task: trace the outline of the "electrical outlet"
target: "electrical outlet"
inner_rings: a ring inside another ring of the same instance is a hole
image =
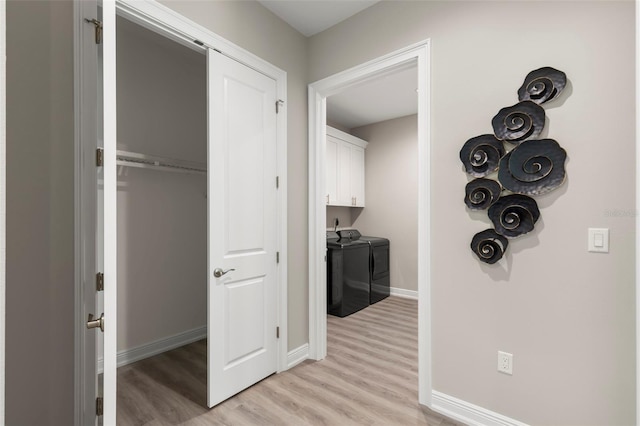
[[[513,375],[513,355],[509,353],[498,351],[498,364],[497,369],[498,371],[509,375]]]

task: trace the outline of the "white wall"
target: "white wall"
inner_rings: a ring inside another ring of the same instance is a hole
[[[357,208],[338,206],[326,206],[326,226],[327,230],[332,230],[335,228],[334,223],[334,219],[338,219],[339,223],[337,228],[338,230],[343,229],[352,228],[353,226],[352,211],[359,211],[363,208]],[[366,192],[365,195],[366,198]]]
[[[549,425],[627,425],[635,423],[635,397],[634,214],[616,216],[607,212],[634,211],[635,156],[634,3],[629,1],[542,2],[442,1],[434,2],[381,2],[309,40],[309,81],[314,81],[429,37],[432,43],[431,122],[432,230],[432,321],[433,386],[439,391],[524,422]],[[562,99],[547,107],[548,136],[557,139],[568,152],[568,179],[562,188],[538,200],[543,215],[533,234],[512,241],[505,259],[493,266],[480,263],[468,248],[473,234],[490,226],[482,215],[469,215],[462,201],[466,179],[458,157],[459,149],[468,138],[491,131],[491,119],[500,108],[517,102],[516,91],[529,71],[542,66],[553,66],[566,72],[571,83]],[[586,251],[587,227],[609,227],[611,231],[611,253],[591,254]],[[496,372],[497,350],[514,353],[514,374],[510,377]]]
[[[383,237],[390,239],[390,287],[418,291],[417,226],[418,221],[417,202],[418,187],[417,134],[417,115],[412,115],[352,129],[352,134],[369,142],[365,154],[365,180],[366,208],[352,210],[353,227],[357,229],[364,235]]]
[[[196,175],[127,167],[120,167],[118,181],[118,350],[122,351],[197,328],[206,326],[207,312],[206,174]],[[117,45],[118,149],[185,160],[205,162],[207,137],[206,105],[206,56],[162,37],[119,17]]]

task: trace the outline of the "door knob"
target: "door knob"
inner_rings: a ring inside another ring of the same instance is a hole
[[[227,273],[231,271],[235,271],[235,269],[222,270],[221,268],[216,268],[214,271],[214,277],[218,278],[221,277]]]
[[[89,314],[87,323],[86,325],[88,329],[96,328],[100,328],[100,330],[104,332],[104,314],[101,314],[100,318],[94,319],[93,314]]]

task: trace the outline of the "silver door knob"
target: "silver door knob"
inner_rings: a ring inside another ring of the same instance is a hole
[[[93,314],[89,314],[87,324],[86,323],[87,329],[97,328],[101,328],[99,329],[104,332],[104,314],[101,314],[100,318],[94,319]]]
[[[218,278],[221,277],[227,273],[231,271],[235,271],[235,269],[222,270],[221,268],[217,268],[215,269],[214,270],[214,277]]]

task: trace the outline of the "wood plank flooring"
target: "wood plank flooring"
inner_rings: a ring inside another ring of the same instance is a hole
[[[118,425],[296,425],[325,426],[360,425],[411,425],[450,426],[459,424],[417,404],[417,301],[390,297],[346,318],[328,317],[328,357],[321,362],[307,361],[281,374],[273,375],[212,409],[206,408],[206,339],[123,367],[118,370]]]

